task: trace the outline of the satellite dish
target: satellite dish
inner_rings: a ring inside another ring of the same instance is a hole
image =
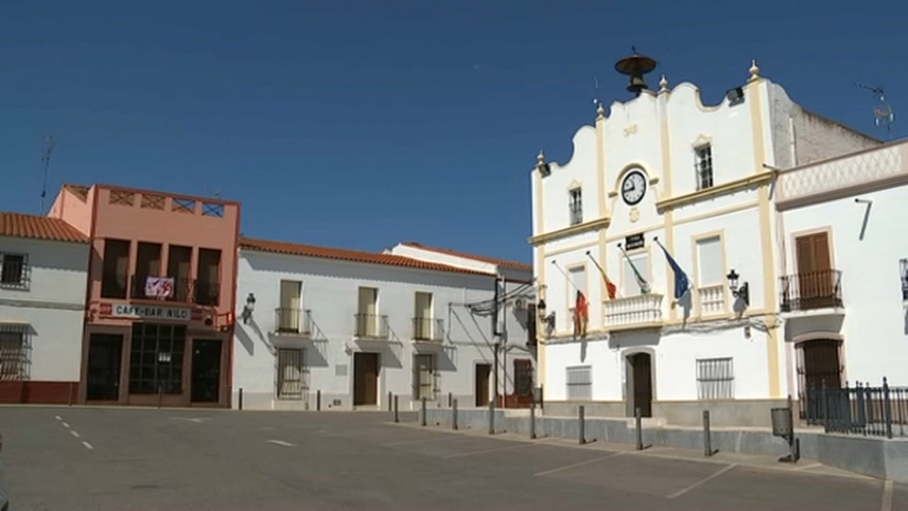
[[[879,103],[873,108],[874,122],[875,126],[880,127],[884,126],[887,131],[887,138],[891,139],[891,126],[894,121],[894,113],[890,104],[886,101],[884,88],[881,86],[874,87],[858,83],[857,86],[878,95]]]

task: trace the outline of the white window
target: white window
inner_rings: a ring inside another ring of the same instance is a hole
[[[698,276],[697,291],[700,308],[700,312],[704,314],[719,313],[726,312],[725,295],[723,248],[721,236],[714,236],[697,241],[697,272]]]
[[[0,285],[5,286],[13,286],[18,287],[27,285],[27,257],[23,254],[0,253]]]
[[[700,359],[696,360],[697,370],[697,381],[698,399],[707,400],[734,399],[734,380],[733,359],[730,357],[726,358]]]
[[[646,282],[651,288],[651,283],[649,258],[649,254],[645,252],[632,255],[624,259],[624,271],[623,275],[624,291],[624,296],[628,297],[641,295],[641,288],[635,273],[634,268]]]
[[[277,392],[278,399],[300,400],[308,388],[308,384],[306,376],[305,359],[305,350],[297,348],[278,348],[278,357]]]
[[[377,338],[383,330],[381,327],[381,319],[378,315],[378,288],[360,287],[359,289],[356,333],[358,337],[368,337]]]
[[[435,366],[435,356],[432,354],[416,354],[414,357],[414,379],[413,386],[415,399],[420,400],[424,398],[429,401],[435,400],[436,396],[437,385],[436,378],[438,373]]]
[[[4,331],[0,333],[0,381],[18,381],[24,379],[25,361],[25,350],[24,333],[19,331]]]
[[[303,327],[302,296],[302,282],[287,280],[281,280],[280,285],[280,307],[278,310],[278,331],[288,333],[299,333],[304,331]]]
[[[695,149],[695,165],[697,177],[697,189],[700,190],[710,188],[714,186],[712,157],[710,145],[703,145]]]
[[[575,366],[566,368],[566,374],[567,400],[592,400],[592,375],[590,366]]]
[[[570,221],[570,225],[576,225],[583,222],[582,205],[582,190],[579,188],[569,190],[569,201]]]
[[[433,297],[432,293],[422,292],[416,292],[415,295],[414,327],[413,338],[417,340],[435,340],[433,325]]]

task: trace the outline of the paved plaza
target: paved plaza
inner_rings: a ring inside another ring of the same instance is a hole
[[[761,510],[890,511],[908,508],[908,487],[833,470],[806,459],[796,466],[777,464],[763,457],[722,454],[706,460],[700,453],[655,448],[637,453],[626,446],[593,443],[582,447],[563,439],[535,440],[504,434],[492,436],[480,431],[453,431],[419,427],[413,414],[402,415],[402,424],[393,424],[391,414],[379,412],[321,412],[297,413],[200,410],[39,407],[0,407],[0,423],[13,511],[160,510],[289,510],[562,509],[654,510]]]

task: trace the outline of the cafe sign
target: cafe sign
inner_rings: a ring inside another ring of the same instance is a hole
[[[191,309],[166,307],[143,305],[117,304],[101,304],[100,309],[101,315],[110,316],[120,318],[147,319],[159,319],[185,321],[189,321],[192,317],[192,313]]]

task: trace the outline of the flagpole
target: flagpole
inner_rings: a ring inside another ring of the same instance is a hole
[[[641,294],[650,294],[650,286],[648,282],[643,277],[638,270],[623,247],[622,243],[618,243],[617,245],[630,265],[635,275],[635,277],[638,283],[638,287],[640,287]]]
[[[573,283],[569,277],[564,271],[557,263],[556,260],[553,260],[552,263],[559,271],[565,278],[570,285],[576,290],[582,292],[577,286],[575,283]]]

